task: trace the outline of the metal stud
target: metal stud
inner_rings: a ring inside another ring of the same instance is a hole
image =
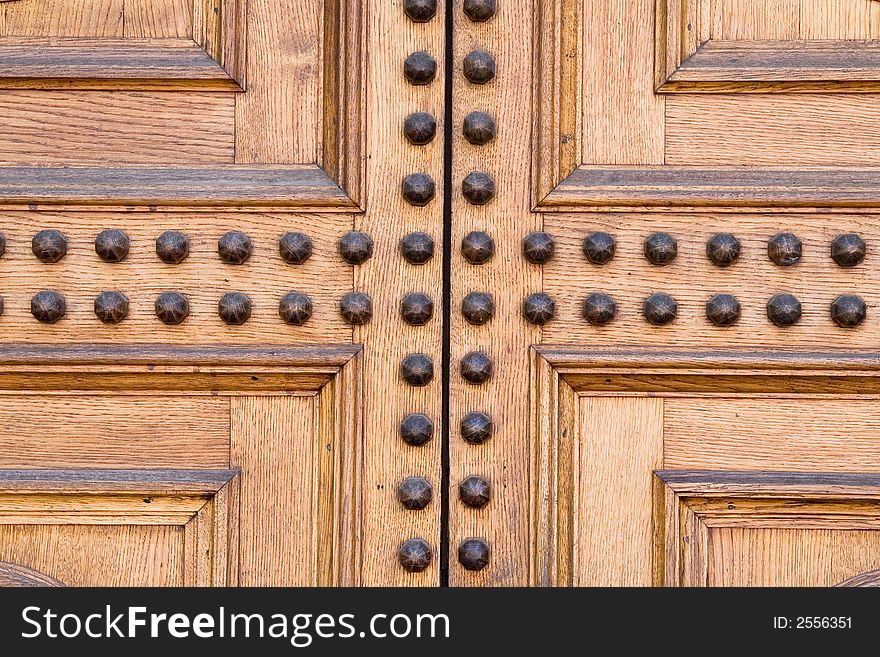
[[[313,305],[309,296],[303,293],[293,291],[282,297],[279,303],[279,315],[283,321],[289,324],[299,326],[305,324],[312,315],[313,311]]]
[[[4,300],[2,296],[0,296],[0,315],[2,315],[4,311]]]
[[[162,233],[156,240],[156,252],[158,257],[167,264],[178,264],[184,261],[188,256],[190,252],[190,246],[189,239],[184,233],[177,231],[170,230]]]
[[[803,247],[802,242],[797,236],[789,232],[783,232],[777,234],[768,241],[768,257],[774,263],[780,266],[791,266],[796,264],[801,259]]]
[[[35,234],[32,239],[32,252],[41,262],[48,263],[57,263],[67,254],[68,244],[66,236],[58,230],[42,230]]]
[[[741,313],[741,307],[739,302],[735,296],[728,294],[717,294],[709,299],[706,304],[706,316],[715,326],[722,327],[728,327],[733,325],[740,319]]]
[[[471,172],[462,180],[462,193],[465,199],[472,205],[484,205],[494,198],[496,191],[495,182],[489,174],[484,172]]]
[[[459,483],[459,497],[463,504],[471,508],[482,509],[491,501],[491,484],[486,478],[474,475],[466,478]]]
[[[469,538],[462,542],[458,548],[458,559],[461,565],[466,569],[472,571],[479,571],[484,569],[488,564],[490,560],[490,549],[488,545],[484,540],[476,538]]]
[[[717,233],[706,242],[706,253],[709,260],[717,266],[724,268],[733,265],[739,258],[741,254],[741,242],[733,234],[727,233]]]
[[[218,254],[222,261],[228,264],[239,265],[243,264],[251,257],[253,250],[253,245],[248,235],[239,231],[229,231],[222,236],[218,241]]]
[[[129,254],[130,246],[130,241],[129,237],[125,231],[117,229],[106,229],[99,233],[95,239],[95,252],[101,260],[111,263],[118,263],[124,261]]]
[[[664,293],[656,293],[649,296],[645,301],[643,307],[643,314],[646,320],[651,324],[659,326],[667,324],[675,320],[678,310],[678,305],[675,299],[671,295]]]
[[[495,254],[495,243],[492,237],[482,231],[474,231],[467,234],[463,239],[461,245],[461,252],[463,257],[471,264],[476,265],[480,265],[484,264],[493,258]]]
[[[463,439],[468,443],[474,445],[480,445],[487,441],[493,436],[495,427],[491,416],[483,412],[475,411],[467,414],[460,420],[460,433]]]
[[[464,0],[462,8],[466,16],[473,22],[485,22],[492,18],[496,12],[496,0]]]
[[[839,235],[835,238],[831,244],[831,256],[835,263],[844,268],[854,267],[861,263],[864,259],[866,254],[866,243],[859,235],[851,233]]]
[[[468,323],[478,326],[482,325],[491,320],[494,315],[495,309],[494,299],[491,294],[482,292],[471,292],[462,299],[461,310],[462,314]]]
[[[416,265],[421,265],[427,263],[434,256],[435,246],[433,239],[427,234],[423,232],[413,232],[405,236],[400,243],[400,251],[405,260],[411,264]]]
[[[351,325],[360,326],[367,324],[372,317],[373,310],[371,298],[367,294],[360,292],[352,292],[343,296],[340,302],[340,313],[343,319]]]
[[[372,257],[374,250],[374,244],[372,238],[365,233],[357,231],[350,231],[344,235],[339,241],[338,247],[340,255],[345,262],[352,265],[361,265]]]
[[[617,305],[613,298],[605,293],[597,292],[591,294],[584,299],[582,307],[582,317],[593,326],[604,326],[611,322],[616,316],[617,312]]]
[[[775,325],[781,327],[787,327],[795,324],[802,318],[802,308],[801,303],[797,298],[790,294],[786,293],[780,293],[773,296],[767,303],[766,310],[768,319]]]
[[[678,253],[677,242],[669,233],[659,232],[651,235],[644,241],[644,256],[651,264],[659,266],[664,266],[672,263],[676,258]]]
[[[405,13],[413,22],[422,23],[428,22],[434,18],[437,12],[437,0],[404,0],[403,8]]]
[[[494,369],[494,364],[491,358],[484,352],[477,351],[466,354],[460,361],[460,368],[461,376],[469,383],[476,385],[483,384],[492,377]]]
[[[530,323],[541,326],[552,320],[555,316],[555,302],[550,296],[544,293],[535,293],[528,296],[523,302],[522,311],[523,317]]]
[[[432,299],[427,295],[420,293],[413,293],[404,297],[401,302],[401,314],[405,322],[413,326],[423,326],[433,318],[434,306]]]
[[[433,558],[433,553],[430,546],[424,539],[418,538],[414,538],[406,541],[401,545],[398,551],[398,560],[402,567],[409,572],[417,573],[423,571],[428,568]]]
[[[162,322],[168,325],[176,325],[180,324],[188,317],[190,310],[188,298],[183,294],[174,291],[161,293],[155,301],[155,314]]]
[[[546,232],[537,231],[528,234],[522,241],[522,252],[525,259],[532,264],[542,265],[547,263],[554,257],[556,245],[554,238]]]
[[[420,510],[425,508],[431,503],[433,492],[433,488],[429,481],[423,477],[409,477],[401,482],[398,488],[398,499],[404,508],[408,510]]]
[[[429,53],[422,51],[418,51],[409,55],[404,62],[404,74],[406,78],[412,85],[421,86],[430,84],[435,78],[437,71],[437,65],[436,61]]]
[[[301,232],[289,232],[280,238],[279,243],[279,255],[286,263],[294,265],[300,265],[306,262],[313,254],[313,242],[309,236]]]
[[[466,79],[472,83],[482,85],[491,81],[496,76],[496,63],[494,57],[488,52],[484,50],[475,50],[468,54],[463,61],[463,73]]]
[[[51,290],[42,290],[33,296],[31,300],[31,313],[41,323],[53,324],[57,322],[65,316],[67,310],[65,297],[61,293]]]
[[[249,296],[240,292],[228,292],[223,295],[218,304],[218,313],[220,317],[226,324],[233,325],[242,325],[250,318],[252,310],[252,302]]]
[[[433,179],[428,174],[422,173],[408,174],[403,180],[401,190],[404,199],[411,205],[418,207],[422,207],[427,205],[433,200],[436,191],[436,187]]]
[[[0,256],[1,258],[4,254],[5,256],[6,248],[6,238],[4,234],[0,232]]]
[[[94,313],[103,324],[117,324],[121,322],[128,316],[129,310],[129,300],[125,294],[117,291],[103,291],[94,299]]]
[[[867,308],[865,303],[859,296],[853,295],[840,295],[831,303],[831,318],[837,325],[843,328],[854,328],[860,325],[866,317]]]
[[[434,433],[434,425],[430,418],[426,415],[421,413],[413,413],[406,416],[402,421],[399,428],[400,438],[409,445],[417,447],[425,445],[432,440]]]
[[[604,265],[610,262],[614,258],[616,251],[616,239],[606,232],[597,231],[589,234],[585,237],[582,246],[583,253],[589,262],[596,265]]]
[[[425,145],[431,142],[435,138],[437,127],[437,123],[433,115],[427,112],[416,112],[411,114],[405,119],[403,129],[404,135],[411,144],[416,145]]]
[[[493,116],[487,112],[479,111],[473,111],[464,118],[462,130],[463,135],[470,144],[477,145],[486,145],[495,139],[497,132],[497,125]]]
[[[434,368],[432,359],[428,356],[422,353],[414,353],[405,357],[402,361],[400,367],[400,374],[402,379],[411,386],[420,387],[424,386],[430,383],[434,376]]]

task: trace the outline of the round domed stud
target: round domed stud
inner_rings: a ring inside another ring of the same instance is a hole
[[[768,241],[768,256],[771,261],[777,265],[782,266],[792,266],[799,262],[802,256],[803,247],[802,242],[797,236],[789,232],[780,232]]]
[[[434,181],[428,174],[422,173],[414,173],[404,177],[401,190],[404,199],[411,205],[418,207],[422,207],[428,205],[434,198],[436,189]]]
[[[40,323],[53,324],[60,320],[65,316],[67,309],[65,297],[61,293],[51,290],[42,290],[33,296],[31,300],[31,313]]]
[[[418,51],[411,54],[405,59],[404,66],[404,75],[411,85],[422,86],[430,84],[435,78],[437,71],[437,62],[429,53],[422,51]]]
[[[433,488],[429,481],[423,477],[409,477],[399,484],[397,496],[399,501],[406,510],[421,510],[427,507],[431,503],[433,492]]]
[[[429,567],[433,558],[433,553],[429,544],[424,539],[418,538],[414,538],[406,541],[401,545],[398,551],[398,560],[400,564],[406,571],[415,573],[424,571]]]
[[[130,241],[129,237],[125,231],[117,229],[107,229],[100,232],[95,239],[95,251],[99,258],[104,261],[110,263],[119,263],[126,259],[129,254],[130,248]]]
[[[226,324],[233,325],[242,325],[250,318],[252,310],[252,301],[248,295],[240,292],[228,292],[223,295],[218,303],[218,313],[220,317]]]
[[[293,291],[282,297],[279,303],[279,315],[282,320],[289,324],[299,326],[303,325],[311,318],[313,311],[313,305],[309,296],[303,293]]]
[[[434,139],[437,129],[437,123],[433,115],[427,112],[416,112],[411,114],[405,119],[403,129],[404,135],[411,144],[416,145],[425,145],[429,143]]]
[[[358,231],[350,231],[341,237],[338,244],[339,254],[346,263],[353,265],[361,265],[372,257],[374,250],[374,243],[371,237],[365,233]]]
[[[496,248],[493,238],[483,231],[474,231],[469,233],[462,239],[461,249],[462,256],[471,264],[476,265],[483,265],[494,257]]]
[[[221,260],[225,263],[235,265],[240,265],[245,263],[251,256],[253,252],[253,245],[251,240],[248,235],[240,231],[229,231],[222,236],[218,241],[218,254]]]
[[[116,324],[120,323],[128,316],[129,310],[129,300],[126,295],[118,291],[103,291],[94,299],[94,313],[101,322],[105,324]]]
[[[463,504],[471,508],[480,509],[485,507],[491,501],[491,484],[486,478],[474,475],[466,478],[459,483],[459,498]]]
[[[589,234],[585,237],[582,246],[582,250],[586,258],[591,264],[600,265],[604,265],[610,262],[614,257],[616,253],[616,239],[606,232],[597,231]]]
[[[462,7],[464,14],[473,22],[485,22],[492,18],[496,12],[496,0],[464,0]]]
[[[491,294],[482,292],[471,292],[462,299],[461,310],[462,314],[468,323],[478,326],[482,325],[491,320],[494,315],[495,309],[494,299]]]
[[[471,172],[462,180],[462,193],[464,197],[470,204],[480,206],[486,204],[494,198],[496,191],[495,183],[491,176],[484,172]]]
[[[408,445],[418,447],[425,445],[432,440],[434,433],[434,425],[430,418],[426,415],[421,413],[413,413],[406,416],[401,422],[399,429],[399,433],[402,440]]]
[[[427,295],[420,293],[413,293],[404,297],[401,302],[401,316],[407,324],[414,326],[423,326],[433,318],[434,306],[432,299]]]
[[[424,23],[433,19],[437,12],[437,0],[404,0],[403,6],[404,11],[408,18],[414,22],[420,23]]]
[[[178,264],[184,261],[188,256],[190,252],[190,246],[189,239],[184,233],[177,231],[170,230],[162,233],[156,240],[156,252],[158,257],[166,264]]]
[[[832,241],[830,249],[832,258],[837,265],[845,268],[854,267],[861,263],[864,259],[866,254],[866,243],[859,235],[851,233],[841,234]]]
[[[830,311],[832,320],[842,328],[854,328],[860,325],[866,318],[867,307],[865,303],[859,296],[853,295],[840,295],[832,302]]]
[[[480,111],[473,111],[466,116],[463,121],[462,131],[463,135],[469,143],[480,146],[485,145],[494,140],[497,134],[497,126],[496,121],[492,115],[486,112]]]
[[[708,240],[706,244],[706,254],[709,260],[718,267],[724,268],[733,265],[739,258],[741,254],[741,244],[740,240],[730,233],[717,233]]]
[[[706,304],[706,316],[713,325],[720,327],[728,327],[733,325],[740,319],[741,313],[741,307],[739,302],[735,296],[728,294],[717,294],[710,298]]]
[[[588,295],[584,300],[582,306],[582,317],[589,323],[594,326],[604,326],[613,321],[617,313],[617,304],[611,296],[605,293],[599,292]]]
[[[649,296],[645,301],[643,307],[643,314],[646,320],[651,324],[658,326],[669,324],[676,319],[678,311],[678,305],[675,299],[671,295],[664,293],[656,293]]]
[[[494,433],[494,423],[491,417],[486,413],[477,411],[466,414],[460,421],[460,436],[468,443],[474,445],[479,445],[484,443],[490,439]]]
[[[343,296],[340,302],[340,313],[343,319],[349,324],[356,326],[361,326],[366,324],[371,320],[373,312],[372,301],[370,297],[366,294],[361,292],[352,292]]]
[[[489,564],[490,558],[490,549],[488,545],[484,540],[476,538],[468,538],[459,545],[458,550],[458,559],[460,564],[466,569],[472,571],[478,571],[482,570]]]
[[[535,293],[528,296],[524,301],[522,307],[522,314],[525,319],[532,324],[542,326],[554,318],[556,310],[554,300],[548,295],[544,293]]]
[[[494,364],[491,358],[485,352],[475,351],[467,354],[460,360],[460,369],[461,375],[469,384],[478,385],[485,383],[492,377],[494,369]]]
[[[400,251],[405,260],[411,264],[416,265],[422,265],[431,260],[434,255],[435,247],[434,241],[427,233],[421,232],[413,232],[406,235],[400,242]]]
[[[552,260],[555,254],[556,244],[554,238],[546,232],[538,231],[528,234],[522,241],[522,252],[524,257],[530,264],[543,265]]]
[[[644,256],[651,264],[659,266],[664,266],[672,263],[677,258],[678,252],[677,242],[669,233],[659,232],[651,235],[644,241]]]
[[[464,58],[462,70],[465,78],[473,84],[483,85],[494,79],[496,75],[496,63],[494,57],[488,52],[484,50],[476,50],[471,52]]]
[[[428,356],[422,353],[414,353],[405,357],[402,361],[400,367],[400,374],[402,379],[411,386],[420,387],[424,386],[430,383],[434,376],[434,367],[432,359]]]
[[[32,241],[32,252],[42,263],[56,263],[66,256],[68,248],[68,242],[66,236],[58,230],[51,229],[40,231],[33,236]]]
[[[766,306],[766,311],[768,319],[775,325],[781,327],[787,327],[795,324],[802,318],[802,309],[801,302],[793,295],[786,293],[780,293],[773,296],[768,302]]]
[[[155,313],[159,320],[168,325],[179,325],[188,317],[190,310],[188,298],[183,294],[173,291],[161,293],[157,298],[155,302]]]
[[[294,265],[300,265],[306,262],[313,254],[313,242],[309,236],[301,232],[288,232],[279,239],[279,255],[286,263]]]
[[[4,234],[0,232],[0,257],[4,257],[2,256],[5,255],[6,249],[6,238]]]

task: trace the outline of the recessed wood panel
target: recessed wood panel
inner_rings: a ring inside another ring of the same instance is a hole
[[[52,0],[24,0],[3,3],[0,10],[5,20],[0,22],[0,36],[94,37],[124,37],[125,10],[126,0],[66,0],[59,2]],[[155,0],[163,3],[169,0]]]
[[[130,38],[181,38],[193,36],[193,0],[124,0],[124,36]]]

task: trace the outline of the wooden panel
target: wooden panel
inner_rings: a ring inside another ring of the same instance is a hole
[[[800,36],[800,0],[716,0],[721,17],[721,35],[715,34],[716,38],[739,40],[796,39]]]
[[[659,399],[620,399],[583,397],[579,404],[580,441],[576,452],[574,526],[575,545],[573,586],[649,586],[651,582],[653,528],[652,503],[652,471],[661,466],[663,443],[663,401]]]
[[[774,470],[844,472],[880,472],[880,412],[876,400],[804,399],[768,399],[754,398],[720,399],[666,399],[664,421],[664,468],[673,469]]]
[[[0,468],[138,468],[226,468],[229,464],[229,400],[221,397],[154,397],[145,399],[136,397],[0,396],[0,425],[7,428],[0,436]]]
[[[193,0],[124,0],[124,36],[130,38],[158,38],[191,37],[193,32],[192,20],[193,16]]]
[[[115,92],[0,91],[0,165],[27,164],[101,164],[111,166],[122,164],[231,164],[234,159],[234,97],[223,94],[195,94]]]
[[[52,0],[26,0],[19,2],[5,3],[0,8],[0,12],[5,12],[5,31],[0,36],[106,37],[122,37],[124,33],[124,0],[66,0],[59,2]]]
[[[729,165],[774,166],[784,162],[786,166],[807,165],[873,166],[880,163],[880,127],[875,119],[880,102],[880,96],[873,94],[835,94],[757,95],[739,94],[735,95],[672,95],[667,98],[666,163],[670,165]],[[880,71],[880,47],[876,66]]]
[[[880,5],[874,0],[849,0],[842,2],[838,0],[800,0],[801,5],[800,16],[800,39],[880,39]]]

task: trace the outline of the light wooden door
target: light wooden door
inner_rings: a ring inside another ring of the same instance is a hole
[[[490,20],[474,20],[474,9],[497,3],[464,1],[454,12],[451,302],[450,581],[455,585],[821,585],[874,580],[880,563],[877,525],[880,430],[878,423],[878,229],[880,142],[876,118],[880,103],[880,3],[873,0],[500,0]],[[492,490],[490,503],[474,493],[476,475]]]
[[[0,559],[9,573],[35,572],[68,585],[432,585],[438,583],[440,530],[442,185],[444,54],[444,16],[407,15],[400,3],[378,0],[8,0],[0,3],[0,234]]]

